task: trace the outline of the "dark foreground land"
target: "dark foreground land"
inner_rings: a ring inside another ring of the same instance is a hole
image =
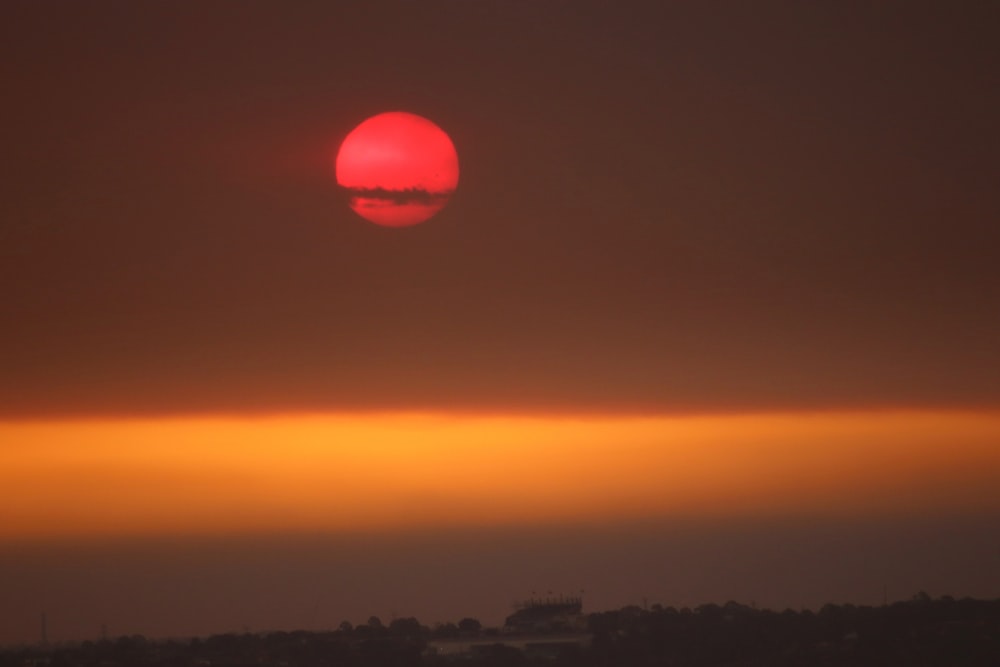
[[[591,614],[583,620],[586,631],[573,633],[564,628],[517,634],[482,628],[474,618],[430,629],[411,618],[397,619],[385,627],[376,618],[354,628],[345,622],[337,631],[218,635],[187,641],[151,641],[135,636],[63,646],[10,649],[0,652],[0,667],[47,665],[51,667],[189,667],[200,666],[367,667],[441,667],[449,665],[495,667],[545,665],[556,667],[606,667],[653,666],[700,667],[951,666],[1000,667],[1000,600],[936,599],[920,594],[911,600],[878,607],[825,605],[819,612],[758,610],[735,602],[680,609],[655,605],[650,610],[633,607]]]

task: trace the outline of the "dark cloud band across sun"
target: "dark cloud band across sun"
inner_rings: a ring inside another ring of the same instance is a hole
[[[450,198],[454,192],[453,190],[433,192],[419,188],[389,189],[378,187],[376,188],[345,188],[351,197],[352,205],[363,206],[372,206],[418,204],[430,206],[443,206]]]

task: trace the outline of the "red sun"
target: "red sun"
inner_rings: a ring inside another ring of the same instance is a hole
[[[335,161],[337,184],[347,191],[352,209],[365,219],[382,226],[399,227],[412,225],[425,221],[444,208],[458,183],[459,173],[457,153],[448,135],[434,123],[420,116],[405,112],[387,112],[369,118],[356,127],[341,144]]]

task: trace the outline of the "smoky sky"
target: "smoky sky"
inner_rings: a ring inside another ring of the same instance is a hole
[[[990,407],[1000,404],[1000,189],[1000,93],[996,3],[736,1],[694,3],[565,1],[277,2],[258,0],[152,3],[7,0],[0,26],[0,78],[3,82],[0,176],[0,415],[2,419],[403,409],[487,412],[600,413],[827,409],[889,406]],[[322,629],[369,618],[415,615],[427,624],[473,615],[492,625],[531,590],[585,591],[587,612],[649,601],[684,607],[730,599],[777,608],[904,599],[918,592],[995,597],[996,516],[682,521],[383,534],[8,542],[0,550],[0,642],[36,640],[43,610],[52,640],[138,633],[153,637],[267,629]],[[359,219],[335,183],[333,158],[338,145],[364,118],[395,109],[422,115],[449,133],[462,165],[461,183],[438,216],[415,226],[390,230]]]
[[[6,416],[398,408],[651,411],[894,405],[994,405],[998,398],[998,178],[1000,97],[993,3],[714,3],[709,6],[637,2],[615,10],[595,2],[299,3],[292,9],[265,2],[160,4],[11,3],[0,46],[6,100],[0,206],[0,409]],[[332,177],[332,154],[351,128],[377,112],[402,109],[428,117],[450,134],[463,164],[462,183],[439,216],[405,231],[375,228],[349,211]]]

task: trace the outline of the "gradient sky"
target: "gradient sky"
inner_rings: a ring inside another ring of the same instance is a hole
[[[475,613],[494,623],[531,590],[587,591],[589,609],[649,600],[678,605],[741,597],[777,606],[880,601],[882,592],[1000,596],[993,525],[1000,514],[1000,143],[1000,64],[993,2],[635,2],[375,2],[8,2],[0,30],[0,72],[5,97],[0,212],[0,534],[0,642],[35,640],[40,611],[48,611],[53,638],[95,637],[100,625],[155,636],[239,629],[320,628],[399,612],[433,622]],[[346,134],[366,117],[392,109],[421,114],[451,134],[462,166],[461,184],[442,214],[411,229],[384,229],[357,218],[335,186],[332,157]],[[118,575],[133,595],[108,591]]]

